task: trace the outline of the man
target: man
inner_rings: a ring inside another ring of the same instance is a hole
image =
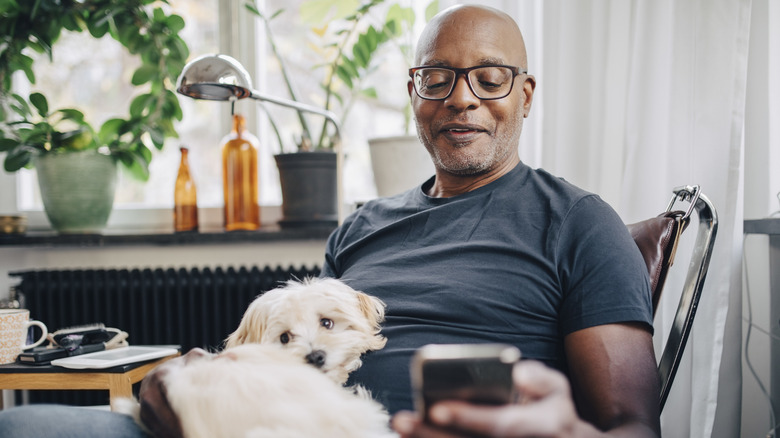
[[[659,436],[659,386],[652,344],[652,314],[648,281],[640,254],[617,215],[602,200],[542,171],[534,170],[519,161],[518,146],[523,120],[530,112],[536,80],[528,74],[524,42],[515,21],[493,8],[463,6],[445,10],[431,21],[421,37],[409,87],[419,135],[436,165],[436,175],[421,187],[391,198],[371,201],[346,220],[329,238],[323,275],[336,277],[387,302],[384,349],[364,356],[364,365],[352,375],[353,382],[365,385],[395,416],[393,425],[403,436]],[[412,409],[408,359],[418,347],[428,343],[475,343],[506,342],[517,346],[528,360],[515,368],[515,382],[522,395],[522,404],[500,407],[481,407],[453,401],[434,405],[431,424],[423,424],[407,410]],[[0,430],[23,430],[25,423],[64,433],[88,427],[95,436],[142,436],[128,420],[106,412],[72,415],[62,407],[24,411],[0,417]],[[37,436],[55,436],[39,429]],[[154,375],[144,384],[153,387]]]
[[[658,381],[652,343],[652,311],[644,264],[636,247],[616,214],[602,200],[542,171],[533,170],[519,161],[518,144],[524,118],[529,115],[536,81],[528,74],[523,38],[514,20],[498,10],[475,6],[458,6],[439,13],[428,25],[420,39],[408,87],[419,135],[437,167],[435,177],[419,188],[394,197],[369,202],[347,220],[329,239],[323,275],[338,277],[388,303],[383,333],[389,341],[385,349],[368,354],[351,379],[366,386],[392,413],[412,408],[408,366],[413,351],[427,343],[504,342],[518,346],[526,358],[535,359],[566,373],[569,379],[529,363],[518,367],[516,381],[528,404],[501,408],[468,407],[462,404],[444,405],[435,410],[439,425],[460,427],[461,435],[532,436],[594,436],[606,431],[615,436],[653,436],[659,434]],[[411,436],[443,436],[403,413],[396,417],[395,427]]]

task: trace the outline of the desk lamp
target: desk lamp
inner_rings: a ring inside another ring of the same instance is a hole
[[[223,101],[233,101],[238,99],[249,98],[274,104],[322,116],[332,124],[335,130],[334,149],[337,155],[337,208],[339,225],[343,219],[343,187],[342,183],[343,161],[341,142],[340,124],[336,115],[329,111],[313,106],[294,101],[261,94],[253,89],[250,75],[244,67],[236,60],[230,56],[219,54],[211,54],[201,56],[189,62],[183,69],[178,81],[177,90],[180,94],[196,99]]]

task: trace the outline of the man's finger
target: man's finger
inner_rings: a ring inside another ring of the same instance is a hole
[[[513,370],[513,378],[521,400],[533,400],[545,397],[555,393],[570,394],[570,387],[568,381],[562,373],[553,370],[541,363],[536,361],[527,360],[517,363]]]

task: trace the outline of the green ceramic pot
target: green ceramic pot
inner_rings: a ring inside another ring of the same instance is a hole
[[[60,233],[93,234],[101,232],[105,227],[113,207],[117,176],[117,168],[115,160],[110,156],[90,150],[86,151],[55,154],[51,153],[35,156],[33,163],[36,170],[45,212],[53,228]]]

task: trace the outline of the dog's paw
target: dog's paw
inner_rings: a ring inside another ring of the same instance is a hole
[[[134,398],[121,397],[123,398],[118,398],[113,401],[112,410],[115,412],[126,415],[136,419],[137,423],[140,416],[140,405],[138,401]]]
[[[121,397],[114,400],[112,405],[112,409],[114,412],[129,416],[133,419],[136,424],[145,432],[149,433],[149,431],[142,422],[140,416],[140,403],[134,398]]]

